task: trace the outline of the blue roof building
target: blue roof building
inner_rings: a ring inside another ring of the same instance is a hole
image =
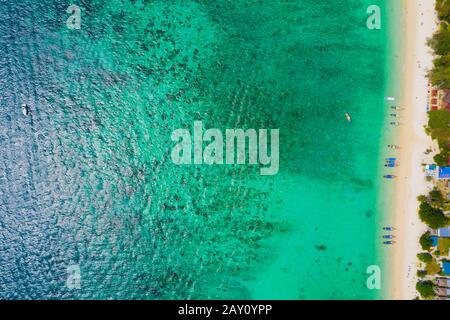
[[[438,229],[438,235],[441,237],[450,237],[450,227],[448,227],[444,228]]]
[[[441,179],[450,179],[450,167],[439,167],[438,174],[438,178]]]
[[[430,238],[432,242],[432,247],[436,247],[438,244],[438,237],[436,236],[431,236]]]
[[[444,261],[442,265],[443,273],[446,275],[450,275],[450,261]]]

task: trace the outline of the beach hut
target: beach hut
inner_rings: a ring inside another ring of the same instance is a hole
[[[449,276],[450,274],[450,261],[443,261],[442,266],[443,274]]]
[[[445,89],[442,95],[441,102],[441,109],[449,110],[450,108],[450,91]]]
[[[441,297],[446,297],[450,296],[450,289],[448,288],[439,288],[438,291],[438,295]]]
[[[438,277],[437,282],[438,287],[446,288],[450,288],[450,279],[444,278],[439,278]]]

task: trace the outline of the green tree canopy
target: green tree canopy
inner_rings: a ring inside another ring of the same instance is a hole
[[[442,207],[445,202],[444,196],[442,194],[439,190],[435,188],[429,194],[431,204],[436,207]]]
[[[422,278],[424,278],[427,274],[426,270],[417,270],[417,277]]]
[[[450,51],[450,32],[449,28],[445,25],[441,23],[441,27],[438,32],[435,33],[428,41],[428,45],[434,50],[435,54],[442,56],[448,54]]]
[[[447,0],[437,0],[436,3],[435,7],[437,12],[438,12],[438,16],[440,20],[450,21],[450,2]]]
[[[448,160],[450,157],[450,153],[448,150],[444,150],[440,152],[442,153],[436,154],[433,158],[434,162],[439,166],[447,166],[448,164]]]
[[[434,110],[429,112],[429,119],[428,124],[429,128],[434,129],[445,129],[449,130],[446,132],[450,132],[449,124],[450,120],[450,114],[448,111],[444,110]]]
[[[427,197],[423,195],[421,195],[417,197],[417,200],[420,202],[426,202],[427,201]]]
[[[425,232],[420,238],[419,242],[423,250],[430,251],[433,244],[433,242],[431,238],[430,232]]]
[[[434,283],[431,281],[418,281],[416,285],[416,289],[422,297],[423,298],[428,299],[432,298],[436,296],[436,293],[434,289],[435,287]]]
[[[435,59],[433,68],[429,72],[428,76],[430,80],[433,85],[443,89],[450,88],[450,54],[446,54]]]
[[[425,263],[427,263],[431,262],[433,258],[431,254],[427,252],[424,252],[417,255],[417,256],[419,260]]]
[[[448,146],[450,142],[450,113],[446,110],[434,110],[429,112],[429,118],[427,130],[433,139],[437,140],[441,152],[434,157],[435,162],[440,166],[447,166],[450,155],[450,150]],[[450,80],[450,75],[448,79]],[[449,87],[450,89],[450,82]]]
[[[426,202],[422,202],[420,205],[419,210],[419,215],[420,219],[432,229],[436,229],[444,227],[448,225],[449,220],[445,215],[442,210],[441,210],[437,208],[433,208],[430,204]]]

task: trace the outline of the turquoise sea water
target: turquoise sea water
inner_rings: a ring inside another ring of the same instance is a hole
[[[377,209],[380,134],[384,119],[384,92],[386,85],[387,32],[366,29],[367,7],[374,3],[385,9],[385,0],[214,1],[210,0],[120,1],[78,1],[82,19],[80,31],[66,29],[68,1],[24,1],[0,0],[0,214],[0,298],[194,299],[205,298],[228,299],[376,299],[380,293],[366,289],[367,266],[381,263],[378,253],[380,242],[376,236],[382,214]],[[257,166],[175,166],[170,160],[171,132],[178,128],[192,128],[194,120],[202,120],[207,128],[280,128],[280,172],[274,176],[260,176]],[[66,267],[77,264],[81,271],[81,289],[68,289]],[[24,118],[19,107],[24,101],[30,105],[33,116]],[[347,123],[344,112],[352,114],[353,124]]]

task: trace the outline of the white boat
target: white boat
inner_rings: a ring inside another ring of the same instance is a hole
[[[24,116],[28,116],[30,113],[30,109],[28,105],[26,104],[22,104],[22,112]]]
[[[345,115],[347,119],[347,120],[350,124],[352,121],[352,119],[350,115],[348,115],[350,114],[346,112]]]
[[[395,101],[395,97],[387,96],[389,97],[385,97],[385,100],[390,101]]]

